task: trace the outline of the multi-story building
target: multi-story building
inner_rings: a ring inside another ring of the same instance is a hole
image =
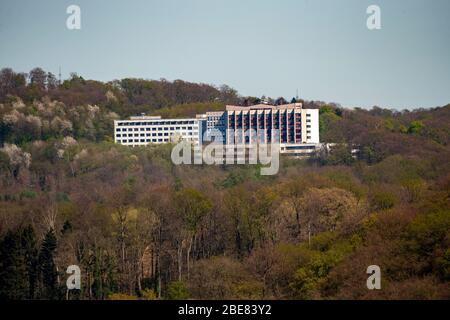
[[[159,116],[148,116],[143,115],[131,117],[129,120],[114,120],[114,142],[130,146],[140,146],[152,143],[164,143],[173,142],[181,139],[190,141],[194,144],[201,144],[204,131],[205,131],[205,120],[198,118],[168,119],[163,119]]]
[[[203,136],[209,141],[213,136],[216,141],[219,136],[223,143],[229,145],[249,145],[257,143],[280,143],[281,153],[300,155],[314,152],[319,146],[319,109],[303,109],[301,103],[292,103],[278,106],[262,104],[247,107],[227,105],[224,111],[209,112],[190,119],[162,119],[158,117],[141,116],[133,117],[128,120],[115,120],[115,142],[127,145],[138,146],[150,143],[165,143],[180,139],[188,140],[198,145],[203,143]]]
[[[206,128],[208,138],[212,136],[217,137],[217,132],[221,133],[225,144],[243,144],[248,145],[256,143],[280,143],[281,153],[300,154],[314,152],[320,142],[319,135],[319,109],[303,109],[301,103],[293,103],[278,106],[262,104],[247,107],[243,106],[226,106],[226,111],[216,112],[206,112],[207,125]]]
[[[212,138],[211,137],[214,131],[215,131],[214,135],[215,139],[220,132],[222,142],[226,143],[227,118],[227,114],[226,111],[214,111],[212,112],[208,112],[205,114],[206,122],[206,133],[207,133],[206,137],[208,140]]]

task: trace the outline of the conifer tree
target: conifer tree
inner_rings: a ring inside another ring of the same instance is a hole
[[[0,243],[0,299],[12,299],[14,300],[27,298],[27,279],[26,275],[27,273],[26,266],[23,254],[22,255],[20,236],[18,231],[9,231],[8,232]]]
[[[47,233],[42,243],[41,248],[39,255],[39,260],[40,277],[41,285],[41,298],[46,299],[58,299],[57,274],[56,266],[54,262],[54,253],[56,249],[57,243],[55,235],[53,229],[50,229]]]
[[[38,254],[36,246],[36,239],[34,230],[31,225],[29,225],[21,231],[21,245],[27,272],[27,290],[26,295],[29,300],[35,298],[35,293],[37,277],[37,256]]]

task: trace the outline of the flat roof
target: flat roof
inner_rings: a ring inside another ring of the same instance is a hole
[[[138,119],[134,119],[116,120],[113,121],[117,122],[148,122],[148,121],[152,122],[156,122],[165,121],[163,122],[170,121],[205,121],[205,119],[197,118],[154,118],[150,119],[146,118],[147,119],[140,118]]]
[[[227,105],[226,108],[227,111],[241,111],[258,110],[265,109],[276,110],[280,110],[298,108],[302,108],[302,103],[290,103],[292,104],[276,105],[260,104],[249,106],[245,106]]]

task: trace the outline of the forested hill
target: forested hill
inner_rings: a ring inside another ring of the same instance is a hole
[[[258,102],[257,97],[243,97],[231,88],[177,81],[126,79],[104,83],[73,75],[59,84],[54,75],[37,68],[26,75],[4,68],[0,72],[0,299],[224,299],[256,298],[311,299],[450,299],[450,105],[428,109],[396,111],[374,107],[370,110],[345,108],[338,105],[304,101],[309,107],[320,108],[321,141],[344,143],[329,154],[319,153],[311,159],[282,158],[280,172],[273,176],[259,176],[259,166],[175,166],[170,159],[171,145],[130,148],[112,143],[112,120],[142,112],[178,117],[192,115],[209,110],[220,110],[228,103],[246,105]],[[74,264],[81,268],[82,289],[68,294],[65,285],[67,266]],[[381,266],[382,290],[367,290],[366,271],[369,265]],[[357,146],[361,151],[356,159],[350,155],[351,146]],[[278,98],[272,103],[284,103],[286,99]]]
[[[163,79],[159,80],[148,80],[127,78],[106,83],[93,80],[86,80],[73,72],[69,79],[65,80],[60,84],[55,75],[38,68],[32,70],[27,74],[17,73],[7,67],[0,71],[0,103],[8,102],[10,95],[20,97],[25,104],[32,103],[46,97],[51,100],[56,100],[68,107],[73,107],[88,104],[101,106],[124,117],[143,112],[149,113],[155,110],[182,104],[219,102],[223,104],[228,103],[238,103],[239,99],[236,91],[225,85],[218,88],[211,85],[186,82],[181,80],[176,80],[172,82]]]
[[[0,74],[0,142],[20,143],[61,137],[69,135],[77,139],[84,139],[95,141],[110,140],[112,136],[112,120],[142,113],[172,117],[183,117],[190,116],[210,110],[223,110],[226,104],[250,105],[260,103],[260,98],[240,96],[237,91],[225,85],[218,88],[212,85],[192,83],[178,80],[172,82],[164,80],[122,79],[105,83],[93,80],[86,80],[74,73],[60,84],[56,76],[37,67],[28,73],[17,73],[9,68],[2,68]],[[375,107],[370,110],[360,109],[350,110],[331,103],[301,101],[308,108],[320,108],[321,140],[325,142],[348,142],[376,149],[383,154],[401,152],[413,143],[403,143],[405,139],[424,138],[420,142],[425,152],[434,145],[448,145],[450,133],[448,125],[450,118],[449,106],[428,109],[396,111]],[[268,100],[274,104],[282,104],[292,100],[280,97]]]

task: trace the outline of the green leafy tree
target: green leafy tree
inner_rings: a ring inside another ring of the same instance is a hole
[[[413,134],[420,134],[423,128],[424,128],[424,124],[420,121],[412,121],[408,129],[408,133]]]
[[[188,299],[189,297],[189,293],[185,285],[182,281],[176,281],[171,283],[170,283],[167,288],[166,297],[168,300],[181,300]]]

